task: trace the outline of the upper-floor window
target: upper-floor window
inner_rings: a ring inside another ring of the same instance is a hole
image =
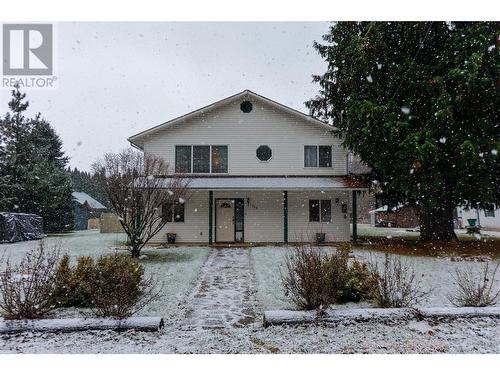
[[[321,168],[328,168],[332,167],[332,145],[322,145],[318,146],[314,145],[305,145],[304,148],[304,167]]]
[[[228,173],[228,146],[222,145],[183,145],[181,146],[175,146],[175,173]]]

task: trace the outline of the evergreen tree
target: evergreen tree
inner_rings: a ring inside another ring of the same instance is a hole
[[[360,156],[373,170],[373,180],[382,191],[388,204],[403,203],[416,207],[421,226],[421,240],[454,239],[453,214],[457,205],[483,208],[492,203],[500,204],[500,165],[497,153],[500,147],[500,33],[499,23],[487,22],[466,23],[422,22],[341,22],[332,25],[328,34],[323,37],[325,44],[315,43],[315,48],[328,64],[327,72],[312,78],[322,86],[319,95],[306,103],[312,114],[329,121],[335,125],[346,146]]]
[[[0,147],[0,185],[2,192],[0,198],[0,210],[15,212],[31,213],[41,215],[44,220],[44,228],[45,232],[64,231],[72,228],[72,188],[70,176],[65,169],[68,159],[62,150],[62,142],[48,122],[42,119],[40,114],[29,120],[22,114],[28,107],[28,102],[24,101],[25,95],[17,88],[12,92],[13,98],[9,103],[9,107],[12,113],[7,113],[1,121],[0,136],[2,140]]]

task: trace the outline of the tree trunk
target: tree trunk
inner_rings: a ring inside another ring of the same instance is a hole
[[[139,258],[141,249],[139,244],[132,244],[131,247],[131,254],[132,258]]]
[[[438,207],[419,207],[420,235],[420,239],[424,241],[440,240],[441,241],[453,241],[457,240],[454,230],[454,217],[453,215],[455,206],[449,202],[442,202],[442,205]]]

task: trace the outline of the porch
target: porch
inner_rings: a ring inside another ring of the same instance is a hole
[[[364,188],[347,177],[195,177],[190,184],[190,195],[187,199],[183,209],[182,220],[169,222],[152,242],[166,242],[166,233],[176,233],[176,243],[203,243],[212,245],[288,243],[293,242],[316,241],[317,233],[323,234],[325,243],[350,241],[350,228],[351,218],[356,222],[356,196]],[[357,230],[354,222],[352,234],[352,239],[357,240]]]

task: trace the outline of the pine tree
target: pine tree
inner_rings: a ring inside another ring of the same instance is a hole
[[[328,64],[327,72],[313,78],[321,87],[320,95],[306,103],[312,114],[332,122],[336,127],[346,146],[360,156],[373,170],[373,179],[391,204],[402,203],[414,206],[419,214],[421,227],[421,240],[455,239],[453,227],[453,213],[456,206],[485,207],[492,203],[500,204],[500,166],[497,151],[500,147],[500,29],[498,23],[487,22],[467,23],[423,22],[341,22],[332,25],[328,34],[324,36],[325,44],[315,43],[315,48]]]
[[[1,121],[0,137],[3,141],[0,147],[0,181],[2,192],[0,199],[0,210],[15,212],[31,213],[41,215],[44,220],[44,228],[45,232],[64,231],[72,228],[72,186],[70,177],[65,169],[68,159],[62,150],[62,142],[49,123],[41,118],[40,114],[29,120],[22,114],[28,107],[28,102],[24,102],[25,96],[17,87],[12,93],[13,97],[8,106],[13,113],[9,113]]]

